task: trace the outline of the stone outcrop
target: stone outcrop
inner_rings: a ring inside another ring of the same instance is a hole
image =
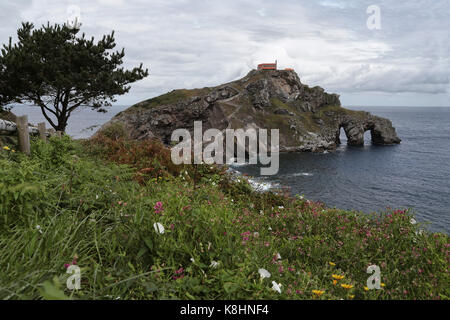
[[[280,151],[309,151],[316,152],[335,149],[340,142],[339,136],[342,128],[347,136],[349,145],[357,146],[364,144],[364,132],[371,131],[372,144],[383,145],[399,144],[400,141],[392,124],[388,119],[375,116],[367,112],[349,110],[341,107],[339,95],[326,93],[322,87],[310,87],[301,83],[300,78],[293,70],[253,70],[243,78],[217,87],[187,90],[175,90],[158,97],[141,102],[118,114],[108,123],[104,127],[114,123],[120,123],[125,127],[131,138],[142,139],[157,137],[165,143],[170,144],[171,134],[175,129],[182,128],[193,130],[194,121],[202,121],[204,130],[211,128],[222,130],[229,128],[237,129],[260,128],[280,130]]]

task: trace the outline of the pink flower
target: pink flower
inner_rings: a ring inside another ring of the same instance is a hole
[[[160,201],[156,202],[155,207],[154,205],[154,210],[155,214],[159,214],[163,212],[164,211],[162,202],[158,202]]]
[[[71,263],[65,264],[64,265],[64,266],[66,269],[70,267],[72,265],[77,265],[77,258],[79,258],[75,255]]]
[[[175,274],[180,274],[184,272],[184,268],[181,268],[177,270],[176,269]]]

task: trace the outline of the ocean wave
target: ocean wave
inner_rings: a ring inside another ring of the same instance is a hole
[[[254,190],[258,192],[266,192],[280,187],[279,183],[263,181],[263,178],[245,177],[242,174],[242,173],[237,170],[230,167],[228,167],[227,172],[232,175],[232,180],[234,181],[238,181],[238,182],[242,179],[246,179],[253,189]]]
[[[255,191],[264,192],[268,191],[275,188],[279,187],[279,183],[265,182],[255,178],[249,178],[248,181],[252,187]]]
[[[295,173],[291,175],[295,177],[302,176],[313,176],[313,174],[311,173],[306,172],[303,172],[299,173]]]

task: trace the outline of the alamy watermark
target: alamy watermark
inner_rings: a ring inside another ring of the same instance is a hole
[[[279,129],[270,129],[270,147],[268,143],[268,130],[249,128],[247,130],[239,129],[225,129],[225,136],[222,131],[213,128],[207,130],[203,133],[201,121],[194,121],[194,137],[193,141],[190,132],[186,129],[177,129],[172,133],[171,140],[179,143],[172,148],[171,153],[171,158],[174,164],[192,164],[192,146],[193,148],[193,164],[222,164],[226,161],[227,164],[255,164],[259,163],[267,167],[261,167],[260,171],[261,175],[274,175],[278,173],[279,167]],[[224,155],[224,144],[226,150]],[[246,162],[247,155],[249,160]]]
[[[79,290],[81,287],[81,268],[76,265],[70,265],[67,269],[66,273],[70,274],[66,282],[67,288],[70,290],[75,290],[73,289]]]
[[[367,268],[367,273],[372,274],[367,280],[367,282],[366,284],[368,289],[370,290],[377,289],[377,290],[381,289],[381,272],[380,268],[376,265],[372,265]]]
[[[370,30],[380,30],[381,28],[381,10],[379,6],[377,5],[371,5],[367,8],[366,13],[370,15],[367,20],[367,28]]]
[[[66,22],[66,23],[69,28],[75,29],[79,29],[81,26],[81,9],[79,6],[75,5],[71,5],[67,8],[67,12],[68,18]]]

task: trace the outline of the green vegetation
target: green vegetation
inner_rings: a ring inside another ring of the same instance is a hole
[[[124,50],[115,52],[111,51],[116,47],[114,32],[94,43],[94,38],[87,39],[85,35],[77,36],[80,30],[78,27],[70,27],[66,24],[45,25],[37,29],[30,23],[22,23],[22,27],[17,32],[18,43],[13,44],[11,37],[8,45],[4,45],[0,53],[0,106],[10,103],[29,103],[39,108],[47,121],[55,130],[64,132],[71,114],[78,108],[82,106],[89,107],[100,112],[105,112],[104,107],[111,107],[111,102],[115,102],[115,96],[129,92],[131,84],[148,76],[148,70],[142,68],[142,64],[130,70],[125,70],[122,66],[125,54]]]
[[[192,97],[199,95],[207,94],[211,89],[209,88],[205,88],[201,89],[193,89],[189,90],[187,89],[183,89],[173,90],[169,92],[164,94],[144,101],[132,106],[132,107],[123,112],[134,111],[137,109],[149,109],[164,105],[173,104],[186,99]]]
[[[293,198],[283,194],[253,192],[246,180],[231,177],[220,168],[205,165],[177,167],[171,163],[169,151],[156,141],[129,141],[120,136],[120,129],[86,142],[74,141],[67,137],[53,138],[46,144],[41,141],[32,141],[32,156],[27,157],[9,148],[0,151],[0,299],[256,299],[449,299],[448,256],[449,239],[447,235],[422,232],[407,211],[399,210],[373,215],[328,208],[300,197]],[[382,290],[366,290],[367,266],[375,264],[381,268]],[[81,269],[81,290],[66,289],[67,266],[76,263]],[[271,274],[270,278],[262,278],[258,269],[265,269]],[[154,226],[159,222],[166,230],[161,234]],[[274,290],[272,280],[281,285],[280,293]]]

